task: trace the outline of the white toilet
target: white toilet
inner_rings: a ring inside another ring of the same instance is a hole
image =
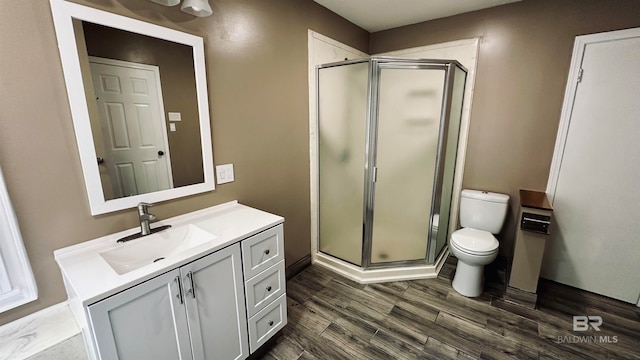
[[[461,194],[460,209],[460,223],[463,228],[456,231],[451,235],[450,244],[450,251],[458,260],[455,274],[452,285],[457,292],[468,297],[476,297],[482,294],[484,286],[484,266],[492,262],[497,257],[499,244],[497,240],[492,234],[499,234],[506,217],[509,195],[473,190],[463,190]]]

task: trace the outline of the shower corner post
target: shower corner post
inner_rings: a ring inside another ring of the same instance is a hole
[[[310,254],[311,264],[315,263],[320,247],[320,207],[319,203],[320,197],[320,178],[319,174],[320,166],[319,143],[319,72],[320,66],[316,65],[314,69],[315,85],[315,110],[315,120],[313,124],[310,124],[310,133],[315,134],[315,142],[311,141],[312,145],[310,145],[311,176],[310,203],[312,207],[310,212],[311,218],[311,235]],[[315,180],[315,192],[313,184]],[[315,175],[313,167],[315,167]],[[314,206],[315,208],[315,215],[314,212]]]
[[[369,75],[367,89],[367,107],[366,120],[365,151],[364,168],[365,194],[363,206],[362,259],[362,267],[365,271],[371,267],[372,245],[372,228],[369,224],[373,224],[374,218],[374,210],[373,212],[375,189],[376,155],[378,111],[379,78],[380,74],[379,61],[372,57],[368,62],[368,71]]]
[[[439,178],[437,191],[439,221],[437,238],[429,242],[430,247],[429,260],[433,262],[442,255],[447,243],[452,218],[457,219],[456,215],[452,216],[452,210],[457,209],[452,203],[455,180],[462,115],[467,70],[456,61],[448,63],[448,70],[446,83],[447,89],[445,98],[447,102],[446,107],[443,111],[443,115],[447,118],[446,128],[442,129],[440,139],[443,143],[439,150],[443,150],[438,156],[438,173]]]

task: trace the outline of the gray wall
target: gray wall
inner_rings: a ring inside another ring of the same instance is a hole
[[[161,219],[236,199],[242,203],[285,216],[285,249],[287,266],[310,253],[308,97],[307,64],[307,30],[311,29],[368,52],[368,33],[309,0],[212,0],[214,15],[207,18],[197,18],[181,12],[178,7],[169,8],[144,0],[83,0],[76,2],[204,37],[215,164],[234,163],[236,182],[218,186],[214,192],[163,203],[155,207],[153,212]],[[134,210],[92,217],[88,206],[49,4],[43,0],[0,0],[0,110],[0,160],[39,290],[39,300],[0,315],[1,324],[67,299],[60,272],[52,256],[56,249],[136,226],[137,218]]]
[[[463,187],[505,193],[512,196],[512,204],[517,205],[518,189],[545,190],[554,147],[575,36],[579,35],[640,26],[640,0],[526,0],[521,2],[375,33],[370,38],[371,54],[473,37],[481,37],[465,167]],[[515,229],[514,220],[518,211],[515,205],[502,235],[501,254],[511,255]]]

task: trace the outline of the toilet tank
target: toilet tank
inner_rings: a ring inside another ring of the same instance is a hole
[[[483,191],[465,189],[461,192],[460,215],[460,222],[462,227],[487,231],[495,234],[499,233],[506,217],[509,197],[508,195]]]

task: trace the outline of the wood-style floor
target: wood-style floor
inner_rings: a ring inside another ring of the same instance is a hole
[[[503,300],[504,286],[504,273],[494,272],[482,297],[471,299],[457,294],[450,285],[455,266],[454,260],[447,262],[438,279],[397,282],[367,285],[355,283],[319,266],[311,266],[287,282],[288,306],[288,324],[262,359],[317,359],[321,360],[344,359],[604,359],[640,359],[640,309],[631,305],[549,281],[542,281],[538,309],[534,310],[512,304]],[[599,331],[572,332],[573,315],[598,315],[604,319]]]

